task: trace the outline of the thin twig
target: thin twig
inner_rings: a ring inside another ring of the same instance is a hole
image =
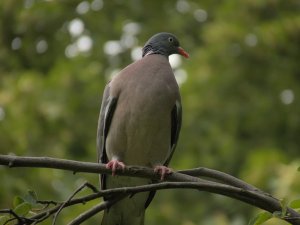
[[[57,205],[58,203],[58,202],[51,200],[37,200],[36,202],[43,205],[46,205],[46,209],[49,205],[54,204],[52,205]]]
[[[70,202],[74,197],[74,196],[86,187],[90,188],[93,192],[97,192],[98,191],[96,187],[95,187],[91,184],[87,182],[84,183],[79,187],[75,191],[66,201],[62,204],[61,205],[58,209],[54,216],[54,218],[52,224],[53,225],[55,225],[56,221],[57,218],[62,209],[64,208],[66,204]]]
[[[32,222],[31,219],[26,218],[22,217],[21,217],[14,212],[14,210],[10,209],[2,209],[1,211],[0,209],[0,213],[7,214],[9,214],[13,216],[14,217],[10,219],[5,222],[4,225],[16,219],[18,222],[18,224],[30,224]]]
[[[106,201],[102,203],[98,204],[94,206],[90,209],[81,214],[76,218],[67,225],[78,225],[90,218],[99,212],[110,207],[114,204],[121,200],[125,197],[129,195],[125,194],[120,194],[122,195],[118,195],[112,199]]]

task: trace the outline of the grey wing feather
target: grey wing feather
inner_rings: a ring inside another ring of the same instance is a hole
[[[109,92],[109,88],[110,90],[109,84],[107,84],[104,90],[99,117],[98,119],[97,136],[97,161],[103,163],[104,163],[105,159],[104,159],[106,154],[101,150],[103,150],[104,142],[104,127],[105,111],[108,104]]]
[[[112,119],[116,106],[117,102],[117,98],[114,98],[109,95],[110,91],[110,86],[108,83],[104,91],[98,122],[97,137],[97,146],[98,158],[98,162],[103,163],[107,163],[108,159],[106,153],[105,144],[106,146],[106,139]],[[105,189],[105,175],[101,175],[100,177],[101,183],[101,189]]]
[[[182,120],[182,107],[180,102],[178,101],[173,108],[171,114],[171,150],[169,155],[166,160],[164,164],[166,166],[168,165],[174,153],[178,141],[181,128]]]

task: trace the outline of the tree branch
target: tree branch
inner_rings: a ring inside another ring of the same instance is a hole
[[[128,195],[126,194],[123,194],[115,196],[113,199],[111,199],[106,201],[102,203],[96,205],[90,209],[85,212],[81,214],[76,218],[67,225],[78,225],[85,221],[99,212],[110,207],[114,204],[121,200]]]
[[[54,217],[52,224],[53,225],[55,225],[56,221],[57,218],[59,214],[65,206],[68,203],[73,199],[76,194],[77,194],[86,187],[90,188],[93,192],[97,192],[98,190],[92,185],[87,182],[86,182],[83,184],[78,188],[77,189],[67,200],[68,201],[66,201],[62,204],[61,205],[55,214]]]
[[[31,221],[31,220],[27,218],[21,217],[15,213],[12,209],[2,209],[1,211],[0,209],[0,213],[12,215],[10,216],[14,217],[10,219],[5,222],[4,225],[6,224],[10,224],[8,223],[14,220],[17,220],[18,222],[18,224],[25,224],[33,221]]]
[[[166,177],[167,182],[135,187],[128,187],[105,190],[86,196],[86,199],[73,199],[64,203],[63,207],[78,203],[92,199],[114,194],[124,194],[163,189],[174,188],[191,188],[203,191],[219,194],[240,200],[247,203],[273,213],[283,211],[280,201],[270,195],[265,193],[253,186],[230,175],[217,171],[205,168],[197,168],[197,169],[174,172]],[[16,156],[0,155],[0,165],[5,165],[11,167],[34,167],[60,169],[76,172],[111,174],[111,170],[105,168],[105,165],[97,163],[86,162],[82,162],[70,160],[57,159],[45,157],[20,157]],[[160,176],[151,169],[142,167],[128,166],[124,171],[120,170],[117,171],[117,175],[123,176],[142,177],[155,180],[159,180]],[[300,214],[288,207],[286,215],[281,218],[295,225],[300,225]],[[102,206],[99,205],[88,211],[83,216],[85,219],[87,215],[93,215],[93,213],[100,210]],[[48,211],[48,215],[57,212],[61,208],[61,204]],[[39,219],[47,216],[47,214],[39,214],[29,219]],[[194,176],[200,176],[207,177],[217,181],[205,180]],[[76,218],[75,223],[77,219],[81,221],[81,218]]]
[[[259,189],[237,178],[233,176],[220,171],[215,170],[207,168],[201,167],[192,169],[186,170],[182,170],[177,172],[180,173],[196,177],[202,176],[200,177],[205,177],[222,182],[222,183],[234,186],[235,187],[239,187],[244,189],[256,191],[260,191]]]

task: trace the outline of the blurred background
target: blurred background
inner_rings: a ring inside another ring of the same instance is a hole
[[[300,174],[297,170],[300,164],[300,5],[299,0],[247,0],[243,1],[187,0],[142,1],[138,0],[88,0],[82,1],[60,0],[2,0],[0,7],[0,153],[24,156],[45,156],[96,162],[95,140],[98,116],[102,94],[106,82],[122,68],[141,57],[141,48],[151,35],[163,31],[172,32],[179,38],[181,45],[190,55],[190,59],[186,60],[178,56],[171,56],[170,60],[182,93],[183,109],[183,125],[178,147],[171,163],[173,169],[186,169],[196,167],[209,167],[234,175],[282,199],[292,200],[300,197]],[[260,211],[243,203],[221,196],[189,190],[170,190],[159,192],[146,213],[146,225],[168,224],[177,225],[244,225]],[[45,169],[8,169],[0,167],[0,208],[11,208],[14,195],[25,195],[28,189],[36,190],[39,199],[65,200],[85,179],[98,186],[98,176]],[[65,224],[100,200],[88,204],[64,210],[59,217],[59,224]],[[100,213],[84,224],[97,224],[101,218]],[[267,224],[288,224],[273,218]],[[42,224],[52,224],[48,221]]]

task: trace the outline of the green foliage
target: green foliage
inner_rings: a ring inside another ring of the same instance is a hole
[[[287,207],[289,207],[296,210],[300,209],[300,199],[295,199],[290,202],[289,203],[287,199],[283,199],[282,201],[281,199],[282,211],[276,211],[273,213],[272,214],[268,212],[262,212],[256,215],[255,217],[250,220],[248,225],[258,225],[263,224],[273,218],[278,218],[280,219],[287,215]]]
[[[16,207],[24,202],[23,198],[22,198],[19,196],[15,196],[13,200],[13,207],[16,208]]]
[[[275,212],[272,214],[276,217],[282,218],[287,214],[288,200],[286,199],[282,199],[281,202],[282,211],[280,212]]]
[[[36,207],[38,206],[37,201],[37,197],[36,193],[32,190],[29,190],[27,194],[23,197],[17,196],[14,197],[13,202],[13,210],[16,214],[20,216],[24,216],[28,214],[32,208]]]
[[[22,196],[15,196],[13,199],[13,205],[12,209],[14,213],[20,217],[26,217],[34,215],[33,209],[36,210],[41,210],[45,207],[44,206],[40,204],[38,204],[37,199],[38,201],[36,192],[32,190],[28,190],[27,194],[21,197]],[[11,215],[7,213],[9,215],[5,216],[1,216],[0,219],[0,225],[11,224],[15,224],[16,219]],[[14,220],[10,220],[13,219],[14,218]]]
[[[5,222],[11,218],[8,216],[0,216],[0,225],[5,225],[3,224],[7,223]]]
[[[292,201],[291,201],[289,205],[291,208],[296,209],[300,209],[300,199],[296,199]]]
[[[26,216],[28,214],[32,207],[30,203],[26,202],[24,202],[20,204],[13,209],[16,214],[20,216]]]
[[[131,62],[137,50],[153,34],[162,31],[173,32],[179,37],[182,47],[190,53],[190,60],[182,59],[180,65],[174,69],[180,80],[184,114],[182,130],[177,150],[170,165],[176,169],[204,166],[220,170],[239,177],[273,194],[279,198],[298,199],[300,187],[299,163],[300,101],[299,67],[300,49],[300,25],[299,4],[293,0],[199,1],[195,0],[133,1],[103,0],[71,1],[8,0],[0,2],[0,153],[33,156],[48,156],[91,161],[96,162],[95,143],[96,130],[102,92],[105,84],[114,73]],[[146,218],[146,224],[246,224],[255,213],[253,208],[229,199],[204,193],[177,190],[159,193],[149,208]],[[67,172],[48,170],[0,168],[1,185],[0,208],[14,208],[25,202],[31,206],[36,198],[34,194],[26,200],[15,199],[15,207],[11,206],[14,196],[23,196],[27,189],[37,190],[40,199],[64,200],[86,179],[95,184],[99,183],[96,175],[71,174]],[[59,224],[65,224],[92,205],[87,205],[64,210],[59,218]],[[99,214],[86,224],[96,224],[100,219]],[[272,218],[265,224],[279,224]]]
[[[254,218],[250,221],[248,225],[260,225],[262,224],[271,218],[272,218],[272,214],[268,212],[263,212],[261,213],[260,213]]]
[[[33,206],[37,204],[37,195],[35,191],[31,190],[29,190],[27,194],[27,195],[24,196],[24,201],[32,205]]]

